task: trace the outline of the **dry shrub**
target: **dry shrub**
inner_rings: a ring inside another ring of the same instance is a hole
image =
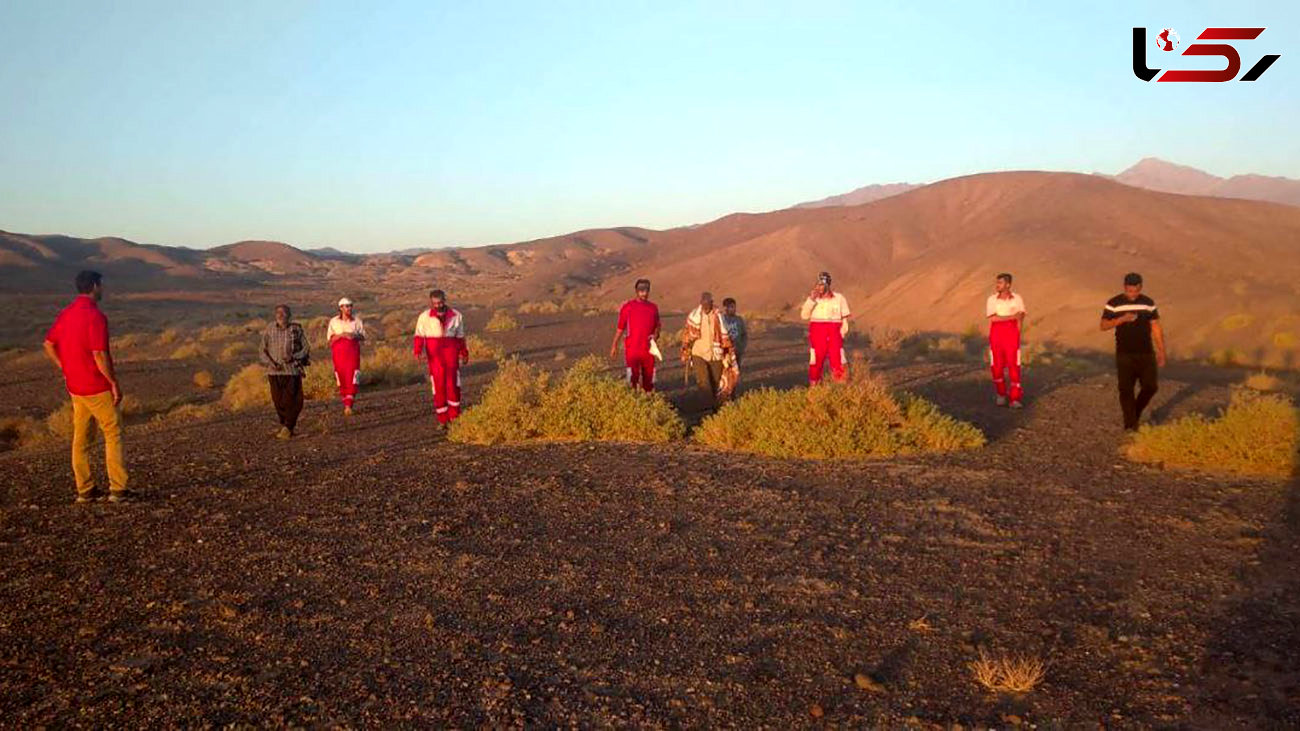
[[[476,361],[493,360],[500,360],[506,356],[505,348],[501,345],[476,335],[469,335],[466,340],[467,345],[471,359]]]
[[[305,400],[328,400],[337,394],[338,386],[337,379],[331,364],[328,360],[322,363],[318,362],[307,368],[302,383],[303,392]],[[362,366],[366,365],[363,359]]]
[[[1243,384],[1246,388],[1256,391],[1263,392],[1271,392],[1278,391],[1282,385],[1281,379],[1262,371],[1257,373],[1252,374],[1246,378]]]
[[[168,345],[173,343],[180,339],[180,332],[174,328],[168,328],[159,334],[157,341],[158,345]]]
[[[37,444],[50,438],[49,428],[33,417],[22,416],[20,417],[7,417],[0,419],[0,451],[6,451]]]
[[[1209,356],[1208,361],[1210,364],[1222,367],[1230,367],[1245,364],[1245,357],[1235,349],[1230,347],[1216,350]]]
[[[220,352],[218,356],[219,360],[223,362],[231,362],[242,359],[246,356],[252,355],[256,350],[255,346],[247,342],[235,342],[225,346]]]
[[[140,348],[147,345],[151,336],[146,333],[140,333],[130,333],[113,338],[110,344],[113,351],[123,350]]]
[[[498,332],[514,330],[521,327],[519,321],[508,312],[504,310],[496,310],[485,326],[485,330],[489,332]]]
[[[415,358],[410,350],[404,348],[386,345],[376,347],[371,351],[363,353],[361,366],[363,386],[383,385],[390,386],[399,386],[422,382],[427,379],[427,367]]]
[[[1125,448],[1126,455],[1135,461],[1159,464],[1163,466],[1247,475],[1288,476],[1295,469],[1300,438],[1296,408],[1289,398],[1280,394],[1264,394],[1242,389],[1234,392],[1227,408],[1216,419],[1195,413],[1163,425],[1144,425]]]
[[[222,403],[233,411],[271,404],[267,374],[264,367],[258,364],[249,364],[229,378],[222,394]]]
[[[210,342],[220,340],[224,340],[242,336],[245,332],[244,328],[233,325],[222,324],[204,328],[200,330],[197,336],[197,340],[201,342]]]
[[[979,685],[992,692],[1003,692],[1021,694],[1031,691],[1044,679],[1046,669],[1043,661],[1027,656],[1005,656],[991,657],[981,649],[979,658],[967,665]]]
[[[518,314],[558,314],[562,309],[560,304],[554,301],[548,300],[540,301],[527,301],[520,304],[517,308]]]
[[[567,359],[567,353],[563,350],[557,350],[554,356],[554,360],[559,361],[563,361]]]
[[[380,323],[386,332],[394,333],[414,331],[414,325],[419,313],[413,314],[398,310],[385,313],[380,319]]]
[[[176,423],[190,423],[204,421],[216,415],[219,411],[218,404],[204,404],[186,403],[177,406],[166,412],[158,414],[153,418],[153,422]]]
[[[872,349],[878,352],[898,352],[908,336],[907,331],[886,326],[870,328],[868,332],[869,341]]]
[[[479,404],[472,407],[451,426],[450,439],[457,442],[483,444],[530,441],[604,441],[663,442],[682,438],[686,426],[663,396],[631,389],[622,380],[609,375],[602,359],[591,355],[578,361],[557,379],[516,359],[504,361]]]
[[[720,449],[760,454],[775,457],[832,459],[886,457],[896,455],[969,449],[983,446],[986,440],[977,427],[943,414],[934,404],[910,394],[892,395],[882,379],[857,368],[850,382],[778,391],[769,387],[749,392],[704,421],[694,436],[703,444]]]
[[[214,377],[210,371],[204,370],[199,370],[193,376],[193,381],[196,387],[203,389],[209,389],[213,387],[215,383]]]
[[[1236,313],[1223,318],[1220,324],[1225,331],[1234,331],[1243,329],[1251,325],[1254,320],[1253,316],[1243,313]]]
[[[1300,343],[1300,339],[1292,332],[1278,332],[1273,335],[1272,340],[1274,347],[1284,350],[1288,350],[1295,349]]]
[[[206,351],[204,347],[195,342],[187,342],[173,350],[169,356],[170,360],[182,360],[199,358],[206,356]]]

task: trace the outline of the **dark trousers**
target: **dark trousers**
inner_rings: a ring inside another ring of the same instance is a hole
[[[692,355],[691,360],[693,373],[698,387],[702,395],[708,399],[708,404],[711,408],[716,405],[717,392],[722,374],[722,361],[707,361],[697,356]]]
[[[1116,353],[1119,395],[1125,429],[1132,430],[1137,428],[1140,416],[1158,390],[1158,371],[1155,353]],[[1135,396],[1133,387],[1140,382],[1140,390]]]
[[[271,396],[281,425],[293,431],[303,407],[304,399],[302,384],[303,377],[298,375],[268,375]]]

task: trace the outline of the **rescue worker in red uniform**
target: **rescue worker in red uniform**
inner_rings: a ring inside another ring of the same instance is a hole
[[[430,308],[420,314],[416,324],[414,342],[414,354],[416,358],[427,360],[435,413],[438,423],[444,427],[459,416],[461,408],[459,366],[469,362],[469,353],[465,337],[465,330],[461,313],[447,305],[445,293],[438,288],[429,293]]]
[[[349,298],[345,297],[338,301],[339,314],[330,320],[327,331],[328,343],[331,350],[333,366],[345,416],[352,416],[354,402],[361,379],[361,344],[365,337],[364,325],[360,317],[354,314],[354,304]]]
[[[661,323],[657,306],[649,300],[650,284],[649,279],[638,279],[635,284],[635,298],[628,300],[620,308],[614,339],[611,345],[610,358],[616,357],[619,341],[625,337],[624,348],[628,382],[634,388],[640,388],[647,392],[654,391],[657,346],[655,342],[660,335]]]
[[[841,383],[846,377],[846,359],[843,347],[843,342],[848,329],[848,319],[851,313],[847,301],[843,295],[831,289],[831,277],[826,271],[818,275],[817,283],[801,309],[801,318],[809,321],[809,335],[810,353],[809,382],[814,385],[821,381],[825,367],[829,363],[834,380]]]
[[[1012,291],[1012,275],[1008,273],[997,274],[995,282],[995,293],[986,300],[986,317],[990,323],[989,332],[989,348],[992,377],[996,393],[996,405],[1017,409],[1022,408],[1021,358],[1020,347],[1021,332],[1026,311],[1024,302],[1020,295]]]

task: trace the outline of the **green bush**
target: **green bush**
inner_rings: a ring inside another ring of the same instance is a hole
[[[753,391],[724,406],[718,413],[706,419],[695,433],[696,440],[710,447],[776,457],[829,459],[882,457],[929,452],[943,452],[982,447],[986,439],[976,427],[943,414],[932,403],[910,394],[892,395],[882,379],[862,374],[845,383],[779,391],[768,388]]]
[[[521,326],[517,319],[504,310],[496,310],[485,326],[485,330],[489,332],[498,332],[519,329]]]
[[[557,379],[516,359],[504,361],[481,401],[451,425],[450,439],[457,442],[481,444],[532,441],[603,441],[664,442],[683,437],[686,426],[663,396],[630,389],[624,381],[607,374],[604,360],[590,355],[580,360]]]
[[[1295,470],[1297,461],[1298,431],[1300,424],[1294,404],[1288,397],[1278,394],[1263,394],[1239,389],[1233,395],[1227,408],[1216,419],[1193,414],[1163,425],[1143,425],[1125,448],[1126,455],[1135,461],[1160,464],[1169,467],[1251,475],[1288,476]]]

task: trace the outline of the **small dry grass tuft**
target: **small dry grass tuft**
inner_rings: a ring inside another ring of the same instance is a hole
[[[244,328],[234,325],[222,324],[204,328],[198,332],[197,339],[201,342],[209,342],[229,339],[241,336],[245,333]]]
[[[981,649],[979,659],[967,664],[974,679],[979,685],[992,692],[1002,692],[1020,694],[1027,693],[1039,685],[1044,679],[1046,670],[1044,663],[1039,659],[1021,655],[991,657]]]
[[[908,629],[914,632],[923,633],[929,633],[934,631],[934,628],[928,623],[927,616],[923,616],[921,617],[910,621],[908,625]]]
[[[484,328],[487,332],[501,332],[519,329],[521,326],[518,320],[505,310],[496,310]]]
[[[541,301],[527,301],[520,304],[517,308],[518,314],[558,314],[562,309],[560,304],[554,301],[547,300]]]
[[[206,351],[204,347],[195,342],[188,342],[178,347],[172,351],[169,357],[172,360],[183,360],[199,358],[206,356]]]
[[[555,352],[554,359],[556,361],[563,361],[567,359],[567,353],[563,350],[558,350]]]
[[[215,380],[211,372],[206,370],[199,370],[193,376],[193,381],[196,387],[203,389],[211,389],[215,384]]]
[[[251,343],[245,342],[234,342],[224,347],[219,353],[218,358],[221,362],[227,363],[242,359],[253,354],[256,349]]]
[[[906,331],[886,326],[884,327],[872,327],[868,333],[869,341],[873,350],[887,353],[898,352],[910,334]]]
[[[258,364],[249,364],[231,376],[222,392],[222,403],[232,410],[239,410],[271,404],[266,369]]]
[[[170,345],[180,339],[180,331],[174,328],[169,328],[160,333],[156,342],[160,345]]]
[[[0,451],[5,451],[33,445],[49,439],[50,434],[46,425],[31,417],[23,416],[19,417],[7,417],[0,419]]]
[[[1243,384],[1246,388],[1256,391],[1268,393],[1278,391],[1282,386],[1282,380],[1266,372],[1261,371],[1257,373],[1252,374],[1246,378]]]
[[[186,403],[175,407],[164,413],[157,414],[153,419],[154,422],[175,423],[191,423],[208,420],[217,414],[219,410],[218,404],[204,404]]]
[[[1300,420],[1293,402],[1283,394],[1264,394],[1240,388],[1233,393],[1230,404],[1217,418],[1208,418],[1200,414],[1193,414],[1166,424],[1143,426],[1124,449],[1129,458],[1139,462],[1154,463],[1169,467],[1247,475],[1285,477],[1292,474],[1297,465],[1297,447],[1300,442]]]
[[[495,361],[500,360],[506,356],[506,349],[501,345],[476,335],[469,335],[466,339],[466,343],[471,359],[475,361],[481,361],[490,360]]]

